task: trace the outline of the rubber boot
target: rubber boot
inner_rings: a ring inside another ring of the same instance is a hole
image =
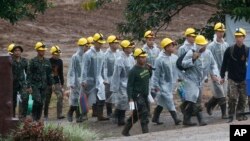
[[[212,112],[213,108],[217,105],[217,99],[213,97],[206,103],[205,104],[205,105],[208,115],[212,115]]]
[[[32,109],[32,115],[33,121],[37,121],[37,111],[38,113],[37,109],[38,105],[37,102],[34,102]]]
[[[221,109],[221,114],[222,114],[221,118],[224,119],[228,119],[228,117],[226,113],[226,99],[227,98],[223,97],[218,99],[218,103]]]
[[[248,96],[248,101],[249,111],[250,113],[250,96]]]
[[[68,112],[67,117],[68,121],[71,122],[73,121],[73,113],[75,110],[74,106],[70,106],[70,108]]]
[[[107,116],[110,118],[112,115],[112,103],[106,103]]]
[[[63,119],[66,117],[62,115],[63,103],[63,96],[61,95],[56,98],[58,98],[57,101],[57,119]]]
[[[229,115],[228,118],[229,120],[226,122],[229,123],[233,122],[234,118],[234,116],[233,115]]]
[[[118,123],[118,116],[119,110],[117,109],[115,109],[113,114],[112,115],[112,122],[116,124]]]
[[[123,132],[122,130],[122,135],[126,136],[130,136],[129,132],[132,127],[132,123],[128,122],[127,122],[124,127]]]
[[[188,102],[186,101],[184,105],[186,105],[186,108],[185,106],[183,113],[184,111],[183,124],[183,125],[188,126],[195,126],[198,124],[191,122],[191,118],[192,116],[194,103],[190,102]]]
[[[97,108],[97,115],[98,121],[105,121],[110,119],[108,118],[103,116],[103,111],[104,105],[99,105]]]
[[[170,111],[170,113],[175,123],[175,125],[180,125],[180,123],[183,122],[179,119],[178,118],[176,112],[177,111]]]
[[[118,115],[118,126],[122,126],[125,125],[125,112],[127,111],[123,110],[119,110]]]
[[[197,114],[196,114],[199,124],[199,126],[203,126],[208,125],[206,124],[208,123],[204,122],[202,114],[202,112],[197,112]]]
[[[82,116],[80,112],[79,106],[77,106],[76,109],[76,122],[78,123],[83,122]]]
[[[152,122],[158,124],[156,125],[160,125],[164,123],[159,121],[160,115],[163,109],[163,107],[158,105],[154,110],[153,119],[152,117]]]
[[[144,133],[148,133],[149,132],[148,125],[149,124],[141,124],[142,131],[143,135]]]
[[[97,105],[95,104],[93,104],[92,109],[92,117],[97,117]]]

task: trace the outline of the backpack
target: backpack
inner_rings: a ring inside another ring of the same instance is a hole
[[[182,66],[182,62],[188,51],[186,52],[179,57],[176,62],[176,65],[178,69],[182,71],[185,71],[190,68],[185,68]],[[192,49],[193,53],[194,52],[196,51]]]
[[[230,54],[233,60],[237,61],[237,59],[233,56],[234,50],[234,46],[229,47],[230,49]],[[249,54],[249,47],[245,46],[244,45],[245,49],[245,57],[248,58]]]

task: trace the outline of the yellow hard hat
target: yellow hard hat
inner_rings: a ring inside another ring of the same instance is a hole
[[[46,46],[41,42],[37,42],[35,46],[35,50],[43,51],[47,50]]]
[[[107,42],[110,43],[119,43],[119,39],[114,35],[110,35],[107,39]]]
[[[58,55],[61,54],[61,50],[60,50],[59,46],[55,45],[51,47],[50,52],[52,54]]]
[[[197,35],[195,39],[195,44],[200,45],[206,45],[208,42],[204,36],[202,35]]]
[[[194,28],[187,28],[184,34],[186,36],[191,36],[195,37],[196,36],[196,32]]]
[[[219,22],[220,23],[216,23],[214,27],[214,30],[217,31],[225,31],[226,29],[225,30],[225,25],[223,23]]]
[[[94,41],[92,36],[91,36],[87,38],[88,43],[87,44],[88,48],[89,47],[93,46],[93,43]]]
[[[14,43],[13,43],[9,45],[7,49],[7,50],[9,54],[13,54],[13,52],[12,51],[15,45]]]
[[[161,42],[161,47],[164,48],[168,45],[174,42],[169,38],[164,38]]]
[[[130,46],[130,48],[134,47],[134,43],[129,41],[130,40],[123,40],[122,42],[121,40],[120,46],[123,48],[129,48]]]
[[[93,39],[94,41],[102,44],[106,43],[106,42],[102,34],[100,33],[95,33],[93,37]]]
[[[233,35],[238,36],[246,36],[246,30],[242,28],[236,28],[235,34]]]
[[[144,50],[140,48],[136,48],[133,53],[133,56],[136,57],[147,57],[147,53],[144,51],[142,51]]]
[[[9,54],[13,54],[13,51],[16,49],[14,48],[18,48],[22,51],[20,52],[23,52],[23,48],[20,46],[13,43],[9,45],[7,49]]]
[[[83,46],[87,44],[88,42],[86,38],[81,38],[79,39],[77,44],[79,45],[77,46]]]
[[[149,30],[145,32],[144,37],[145,38],[150,38],[154,37],[154,33],[150,30]]]

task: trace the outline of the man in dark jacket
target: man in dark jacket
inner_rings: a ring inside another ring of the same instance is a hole
[[[59,47],[59,46],[54,45],[56,46],[52,46],[50,52],[52,55],[53,56],[49,59],[52,67],[52,72],[55,85],[55,88],[54,93],[56,94],[57,98],[57,119],[61,119],[66,118],[62,115],[63,103],[63,87],[64,83],[63,70],[63,62],[60,58],[61,51]],[[47,121],[48,117],[48,111],[51,97],[52,93],[52,87],[50,86],[48,86],[47,92],[45,100],[44,115],[44,116]]]
[[[228,103],[228,111],[229,119],[228,123],[233,121],[235,112],[236,112],[236,119],[240,121],[243,120],[247,120],[247,118],[245,115],[241,115],[237,114],[245,111],[245,107],[247,98],[246,93],[246,80],[245,82],[246,76],[246,65],[248,54],[248,48],[244,45],[243,41],[244,41],[246,35],[246,31],[242,28],[237,28],[235,34],[236,44],[226,49],[225,54],[224,54],[222,66],[220,74],[222,79],[220,83],[224,83],[225,72],[227,71],[228,73]]]

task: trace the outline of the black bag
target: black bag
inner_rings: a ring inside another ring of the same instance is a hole
[[[176,65],[178,69],[182,71],[185,71],[190,68],[185,68],[182,66],[182,62],[188,51],[186,52],[179,57],[176,62]],[[194,52],[196,51],[192,49],[193,53]]]

